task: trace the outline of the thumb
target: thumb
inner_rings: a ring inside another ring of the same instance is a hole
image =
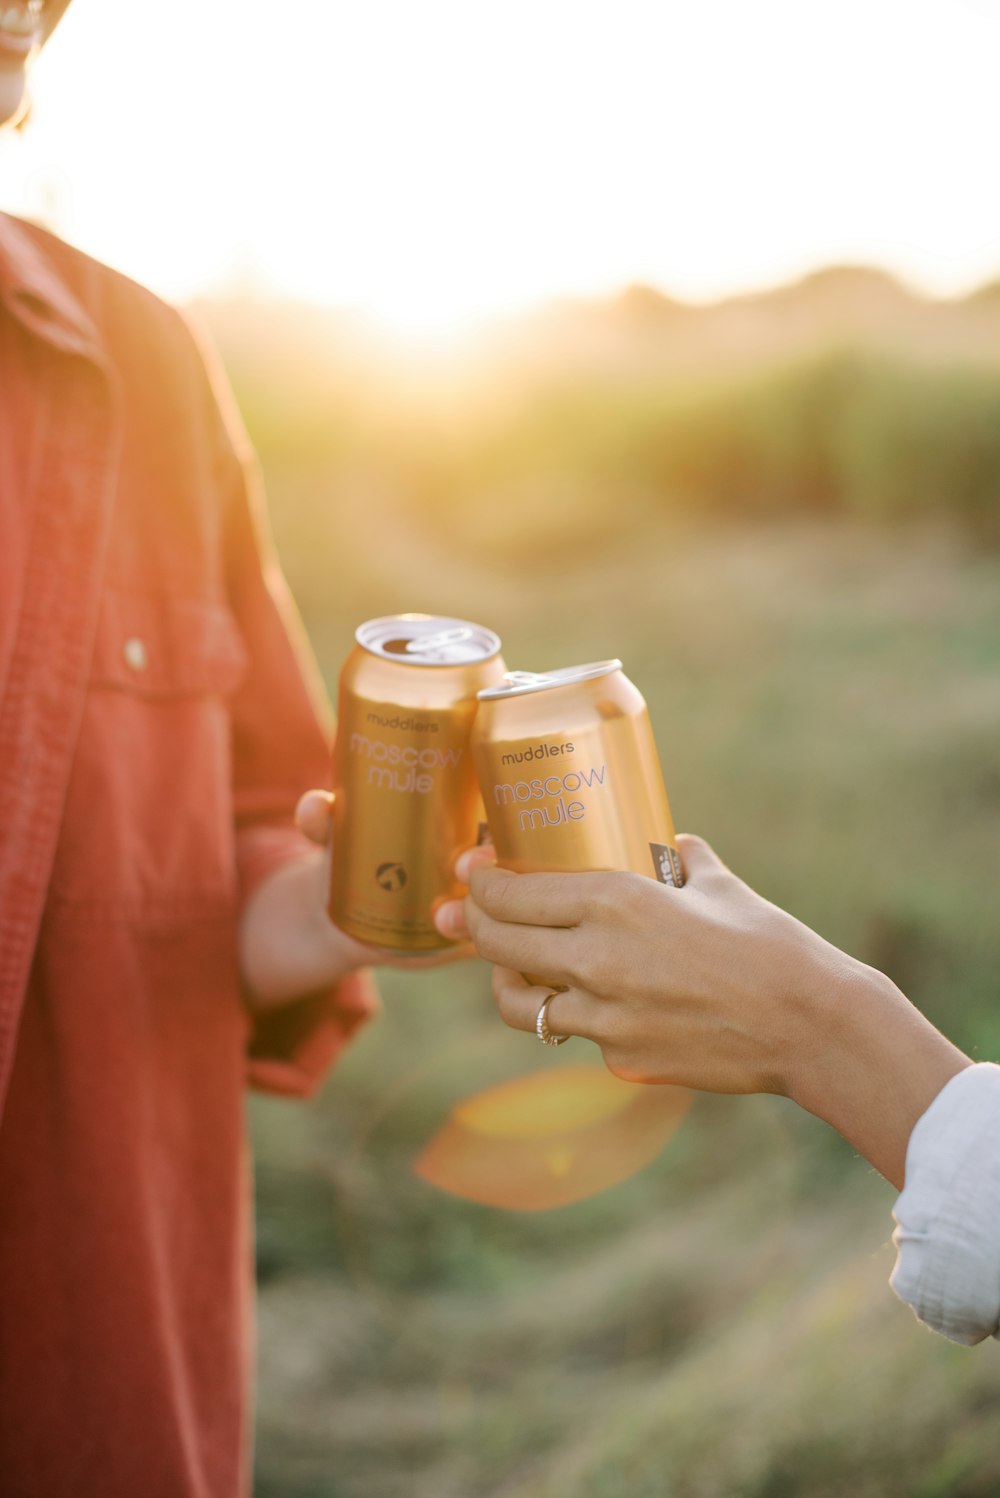
[[[310,790],[301,797],[296,808],[295,819],[300,831],[313,842],[325,847],[330,840],[334,797],[330,792],[318,790]]]
[[[729,872],[726,866],[707,841],[699,836],[688,834],[677,834],[677,847],[688,880],[697,883],[699,877],[712,873]]]

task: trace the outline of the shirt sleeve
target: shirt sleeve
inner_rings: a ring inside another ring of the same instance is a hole
[[[210,350],[204,350],[211,383],[210,398],[219,480],[224,502],[226,589],[249,656],[249,671],[232,703],[233,807],[240,897],[243,904],[269,875],[286,864],[311,856],[314,849],[294,826],[294,809],[303,790],[329,785],[332,714],[302,626],[283,579],[269,532],[257,463],[225,379]],[[286,1095],[305,1096],[314,1091],[350,1037],[377,1008],[377,996],[370,974],[359,972],[329,990],[250,1017],[248,1080],[252,1086]]]
[[[969,1345],[1000,1335],[1000,1066],[985,1063],[965,1068],[949,1081],[915,1125],[907,1149],[905,1186],[895,1206],[897,1260],[890,1282],[896,1294],[908,1303],[922,1322],[956,1342]]]

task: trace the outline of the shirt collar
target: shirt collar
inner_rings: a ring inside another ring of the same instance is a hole
[[[0,213],[0,298],[12,313],[31,333],[63,351],[94,359],[102,358],[102,342],[96,326],[62,279],[26,226],[10,216]]]

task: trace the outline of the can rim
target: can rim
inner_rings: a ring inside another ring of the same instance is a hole
[[[600,678],[622,670],[622,661],[616,658],[603,661],[586,663],[573,667],[561,668],[546,673],[508,672],[499,684],[478,691],[477,696],[479,701],[501,700]]]
[[[494,657],[501,650],[501,640],[495,632],[475,622],[452,617],[417,613],[400,613],[367,620],[355,629],[355,640],[360,647],[379,658],[406,667],[448,667],[476,665]],[[387,644],[401,640],[408,641],[404,649],[389,650]]]

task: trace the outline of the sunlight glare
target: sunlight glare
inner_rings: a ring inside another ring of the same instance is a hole
[[[591,1197],[630,1178],[656,1157],[681,1124],[691,1104],[692,1093],[672,1086],[644,1087],[619,1081],[602,1066],[576,1065],[514,1078],[460,1102],[414,1163],[414,1173],[428,1184],[466,1200],[514,1211],[543,1211]]]
[[[360,8],[335,0],[298,0],[292,32],[276,37],[272,10],[255,0],[217,0],[199,11],[196,42],[187,26],[155,25],[134,0],[77,0],[38,69],[35,119],[22,141],[5,143],[0,163],[3,205],[41,217],[86,249],[173,299],[245,291],[343,307],[416,340],[445,336],[557,297],[606,295],[640,280],[695,301],[766,286],[836,261],[884,265],[926,289],[953,292],[995,274],[1000,262],[1000,219],[989,183],[1000,118],[989,0],[888,0],[802,8],[798,0],[765,0],[751,8],[731,0],[622,0],[614,6],[511,0],[501,14],[460,0],[374,0]]]

